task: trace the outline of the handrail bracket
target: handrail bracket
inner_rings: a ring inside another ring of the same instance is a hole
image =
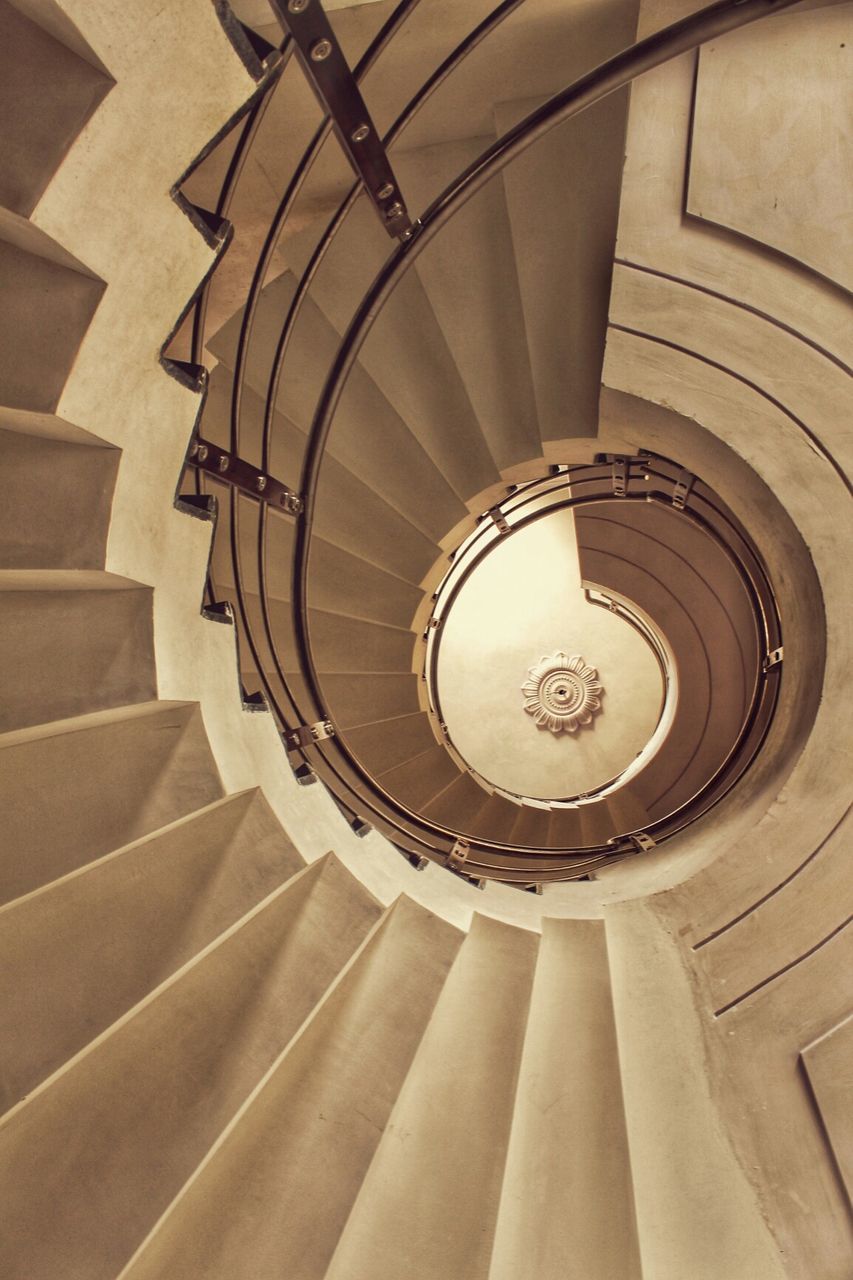
[[[412,224],[385,149],[368,110],[352,71],[336,38],[320,0],[269,0],[284,30],[291,35],[302,67],[320,102],[334,126],[341,145],[386,231],[392,238],[407,239],[411,236]]]
[[[289,751],[298,750],[304,747],[334,736],[334,727],[329,720],[322,720],[310,725],[304,725],[285,730],[282,735],[285,748]]]
[[[188,456],[189,464],[248,495],[290,516],[298,516],[302,510],[302,500],[298,494],[281,481],[217,445],[196,436],[191,445]]]

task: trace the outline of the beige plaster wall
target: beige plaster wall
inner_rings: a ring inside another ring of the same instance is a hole
[[[843,172],[826,173],[827,188],[801,179],[837,147],[838,119],[823,111],[822,63],[809,80],[805,56],[816,33],[850,16],[847,5],[831,13],[795,12],[725,38],[726,75],[704,74],[700,55],[697,110],[691,113],[696,58],[683,57],[634,84],[604,382],[604,405],[614,440],[673,447],[679,439],[757,538],[779,593],[785,650],[781,705],[764,753],[735,795],[706,823],[674,842],[672,852],[697,871],[676,889],[657,855],[647,861],[652,908],[682,959],[699,1017],[713,1109],[761,1203],[790,1277],[846,1277],[853,1255],[847,1206],[826,1131],[797,1063],[804,1046],[841,1021],[849,1005],[849,872],[846,857],[852,755],[849,726],[850,627],[846,580],[853,527],[850,499],[850,307],[841,276],[851,248],[849,219],[830,280],[801,264],[813,261],[814,233],[845,193]],[[771,112],[787,146],[765,128],[759,148],[752,123],[724,131],[748,99]],[[695,199],[697,173],[707,185],[711,153],[715,175],[740,175],[709,203]],[[645,32],[682,12],[682,5],[646,5],[641,24]],[[761,71],[764,49],[787,93],[783,102]],[[677,426],[672,411],[697,424]]]
[[[848,102],[853,70],[853,7],[848,3],[804,12],[797,8],[778,16],[772,23],[756,26],[705,46],[699,54],[694,111],[694,136],[686,206],[690,215],[730,228],[791,257],[850,290],[853,285],[853,258],[849,230],[853,217],[853,190],[849,178],[853,163],[853,116]],[[792,84],[808,85],[806,110],[800,93],[791,93]],[[734,82],[744,86],[741,94],[727,91]]]

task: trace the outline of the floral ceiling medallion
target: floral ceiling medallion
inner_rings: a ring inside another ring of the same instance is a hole
[[[605,691],[598,681],[596,669],[589,667],[579,655],[569,656],[560,651],[543,658],[528,671],[529,677],[521,687],[525,700],[525,710],[534,717],[537,724],[555,734],[563,732],[575,733],[581,726],[588,724],[601,709],[600,695]]]

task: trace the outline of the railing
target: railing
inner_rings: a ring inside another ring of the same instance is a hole
[[[501,794],[515,802],[530,802],[527,796],[492,783],[477,772],[457,748],[444,717],[438,672],[444,626],[454,603],[472,574],[502,537],[525,528],[560,511],[583,510],[614,499],[610,469],[599,466],[553,466],[551,476],[514,487],[512,493],[480,517],[476,528],[453,553],[450,566],[433,595],[433,606],[423,636],[424,652],[422,678],[426,688],[428,710],[437,736],[462,769],[467,770],[487,790]],[[605,796],[634,775],[656,752],[663,740],[661,730],[677,688],[674,659],[665,640],[651,620],[642,616],[634,602],[618,600],[603,588],[584,590],[586,601],[618,615],[643,637],[657,661],[664,691],[657,724],[640,756],[623,770],[580,794],[552,798],[547,808],[569,807]],[[649,459],[636,459],[633,467],[644,475],[642,487],[634,481],[635,493],[622,495],[632,501],[662,501],[666,507],[672,503],[657,493],[653,482],[667,479],[659,471],[652,477]]]
[[[268,520],[288,518],[266,500],[271,492],[291,492],[269,475],[274,417],[289,348],[316,276],[345,224],[362,187],[354,183],[315,244],[284,316],[269,374],[258,465],[250,467],[243,495],[255,485],[258,515],[255,565],[262,629],[253,626],[247,602],[239,535],[240,485],[229,483],[231,548],[239,629],[266,699],[281,728],[292,762],[304,776],[307,768],[323,780],[354,825],[373,824],[419,866],[426,859],[441,861],[475,881],[495,877],[524,887],[586,875],[601,864],[634,855],[694,821],[733,787],[757,752],[769,726],[778,693],[779,666],[771,662],[755,688],[742,733],[722,767],[690,803],[660,822],[591,849],[517,849],[501,842],[470,840],[402,805],[362,767],[325,706],[308,623],[309,560],[318,486],[330,430],[347,380],[375,320],[405,274],[435,236],[484,185],[550,129],[662,63],[710,39],[788,5],[794,0],[724,0],[635,44],[575,81],[485,150],[434,201],[392,252],[357,307],[322,386],[305,448],[300,481],[289,508],[296,521],[291,590],[292,631],[299,659],[297,682],[281,661],[269,607],[266,535]],[[333,121],[327,115],[315,131],[278,204],[256,264],[241,323],[231,398],[230,454],[218,453],[217,476],[224,483],[233,481],[229,471],[241,459],[246,372],[259,300],[281,239],[314,166],[333,130]],[[769,656],[780,648],[779,624],[769,580],[746,535],[700,484],[690,494],[690,515],[726,548],[748,585],[759,630]],[[383,135],[385,149],[395,145],[429,100],[520,5],[522,0],[505,0],[473,28],[427,77]],[[226,217],[244,165],[275,88],[273,84],[244,120],[215,211]],[[390,47],[418,6],[418,0],[401,0],[354,67],[353,80],[358,85]],[[193,321],[192,360],[201,364],[205,347],[208,288],[200,294]],[[579,482],[604,489],[613,482],[610,465],[593,468]],[[201,493],[204,464],[197,441],[189,458]],[[660,483],[678,483],[664,467]],[[290,39],[281,41],[285,60],[293,48]],[[269,672],[263,650],[270,652],[274,670]],[[638,481],[628,468],[628,491]],[[643,501],[648,499],[649,483],[643,480]]]
[[[749,739],[749,726],[767,724],[765,702],[775,703],[777,684],[768,684],[767,673],[779,667],[771,661],[781,647],[781,630],[772,587],[764,567],[742,525],[711,490],[672,461],[648,453],[634,458],[616,458],[594,465],[556,468],[552,477],[523,485],[480,518],[477,529],[464,541],[434,596],[430,623],[424,633],[424,674],[433,716],[454,751],[443,721],[437,672],[442,622],[468,579],[504,532],[515,532],[560,510],[582,511],[599,508],[603,504],[658,504],[703,531],[725,556],[751,605],[762,660],[754,672],[743,729],[714,773],[688,802],[691,822],[709,807],[703,803],[707,795],[717,797],[720,780],[726,777],[731,786],[736,779],[727,772],[737,760],[740,776],[760,743]],[[656,631],[630,608],[621,608],[604,593],[601,603],[615,609],[643,634],[658,659],[665,685],[674,664]],[[652,758],[646,751],[626,770],[584,794],[585,801],[609,792]],[[646,824],[643,830],[661,840],[683,826],[684,811]],[[564,797],[570,803],[579,797]]]

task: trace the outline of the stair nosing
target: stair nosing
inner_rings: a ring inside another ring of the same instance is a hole
[[[0,568],[0,593],[17,594],[40,592],[60,593],[130,591],[153,591],[153,586],[103,569],[18,569]]]
[[[180,710],[199,707],[198,703],[191,700],[150,699],[137,703],[128,703],[71,716],[52,721],[44,721],[37,724],[0,732],[0,750],[13,749],[31,742],[44,741],[77,733],[84,733],[115,724],[119,724],[173,710]]]
[[[129,854],[141,847],[173,832],[218,809],[228,807],[231,802],[246,801],[247,810],[253,799],[263,794],[259,785],[220,797],[149,832],[65,873],[61,876],[0,904],[0,916],[17,907],[30,902],[40,896],[99,869],[105,865]]]

